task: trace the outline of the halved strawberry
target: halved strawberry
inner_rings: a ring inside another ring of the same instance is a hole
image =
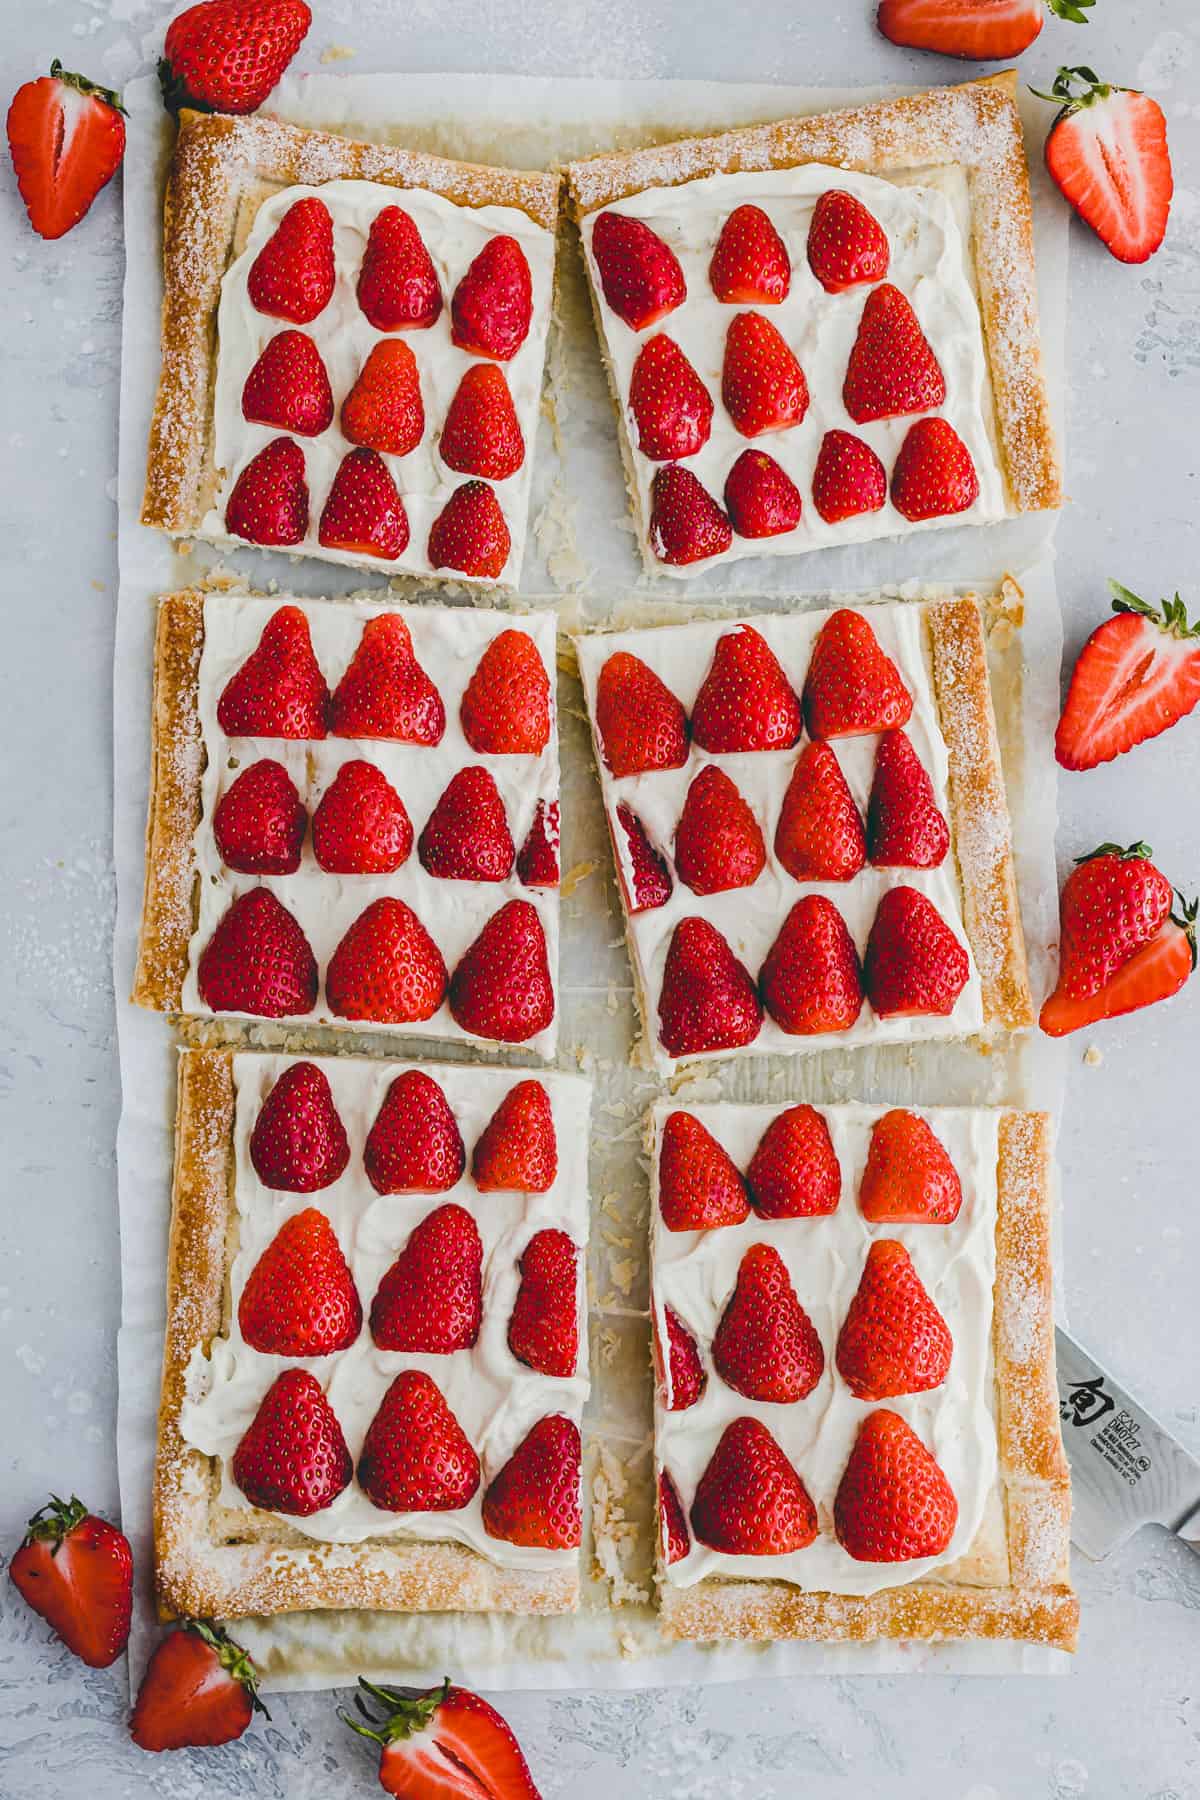
[[[834,1524],[838,1539],[850,1556],[859,1561],[891,1563],[941,1555],[951,1543],[958,1518],[957,1499],[937,1462],[910,1426],[895,1411],[881,1407],[863,1420],[840,1481],[834,1503]]]
[[[862,820],[837,758],[830,745],[816,738],[806,743],[798,757],[781,806],[774,841],[775,854],[784,869],[796,880],[839,882],[852,880],[866,864],[866,843]]]
[[[790,1035],[810,1035],[849,1030],[860,1016],[863,994],[862,976],[855,944],[837,907],[825,895],[807,894],[793,905],[765,958],[758,978],[764,1006],[779,1028]]]
[[[841,1192],[841,1171],[826,1119],[811,1105],[798,1103],[774,1117],[759,1140],[746,1174],[752,1208],[760,1218],[771,1219],[824,1216],[837,1211]]]
[[[326,998],[333,1016],[372,1023],[418,1023],[434,1016],[446,995],[447,971],[438,947],[413,910],[397,897],[384,895],[369,905],[348,928],[333,954],[326,973]]]
[[[695,1339],[679,1317],[668,1305],[663,1307],[666,1338],[666,1353],[665,1358],[656,1325],[653,1345],[658,1381],[663,1404],[668,1411],[687,1411],[702,1398],[707,1385],[707,1377]]]
[[[673,1481],[665,1469],[660,1469],[658,1477],[658,1505],[660,1544],[663,1562],[668,1566],[683,1559],[690,1553],[691,1543],[685,1514]]]
[[[130,1719],[130,1736],[142,1751],[155,1752],[222,1745],[240,1739],[257,1711],[269,1716],[257,1695],[257,1673],[247,1653],[219,1625],[199,1620],[184,1620],[156,1645],[144,1673]]]
[[[471,1175],[479,1192],[510,1191],[537,1194],[548,1192],[557,1177],[557,1143],[552,1106],[543,1082],[530,1078],[516,1083],[501,1100],[474,1146],[471,1162]]]
[[[577,1549],[583,1536],[580,1496],[581,1446],[579,1430],[575,1423],[559,1413],[538,1419],[488,1486],[483,1499],[482,1518],[485,1531],[492,1537],[523,1546],[563,1550]]]
[[[476,1222],[464,1208],[449,1201],[429,1213],[417,1224],[381,1281],[370,1310],[370,1332],[378,1349],[409,1354],[449,1355],[476,1345],[482,1322],[482,1242]]]
[[[168,27],[158,73],[166,107],[174,114],[184,107],[230,114],[245,114],[257,111],[273,90],[297,52],[312,23],[312,12],[306,0],[201,0],[175,17]]]
[[[859,1194],[859,1210],[870,1223],[950,1225],[958,1217],[963,1197],[960,1178],[944,1146],[924,1117],[905,1109],[895,1108],[882,1115],[873,1126]]]
[[[887,500],[887,473],[881,460],[864,440],[846,431],[833,429],[823,435],[812,479],[812,495],[814,507],[826,523],[837,523],[847,518],[880,510]]]
[[[610,210],[599,214],[593,227],[591,245],[607,304],[633,331],[641,331],[678,307],[686,297],[686,284],[680,264],[671,249],[649,226],[629,215]]]
[[[825,1358],[820,1338],[798,1299],[783,1260],[775,1248],[761,1243],[749,1246],[741,1259],[734,1287],[714,1335],[712,1351],[716,1372],[727,1385],[748,1399],[773,1404],[793,1404],[813,1392],[823,1372]]]
[[[521,1279],[509,1324],[507,1341],[514,1358],[538,1373],[565,1380],[575,1375],[578,1357],[579,1250],[567,1233],[557,1229],[541,1229],[529,1241],[520,1260]]]
[[[906,296],[892,284],[884,283],[867,295],[843,385],[843,402],[850,417],[857,423],[927,411],[942,405],[947,394],[943,372]]]
[[[1047,2],[1055,16],[1078,23],[1087,22],[1082,8],[1091,6],[1094,0],[881,0],[877,16],[880,33],[898,45],[974,60],[1010,60],[1022,54],[1041,32]]]
[[[357,1467],[358,1482],[373,1505],[395,1513],[458,1511],[470,1503],[481,1480],[480,1460],[434,1380],[424,1371],[410,1368],[397,1375],[388,1388],[366,1432]]]
[[[614,847],[618,872],[628,912],[632,915],[664,905],[673,891],[673,881],[665,858],[652,843],[641,820],[625,802],[619,802],[616,811],[616,818],[625,841],[623,856],[620,842],[614,832]],[[624,862],[627,856],[629,866],[627,870]]]
[[[247,377],[242,394],[243,418],[302,436],[315,436],[326,430],[333,420],[334,404],[328,374],[317,345],[303,332],[286,329],[269,340]]]
[[[675,695],[647,664],[628,651],[619,651],[610,656],[601,669],[596,690],[595,719],[603,760],[615,778],[681,767],[687,761],[689,728],[686,712]]]
[[[753,204],[741,204],[729,215],[722,226],[709,268],[710,285],[717,300],[727,304],[778,304],[787,298],[790,287],[790,264],[786,246],[766,212]]]
[[[803,690],[804,720],[811,738],[825,739],[877,733],[906,724],[911,715],[914,703],[893,661],[884,653],[866,616],[842,607],[826,619],[814,646]]]
[[[459,1127],[440,1084],[424,1071],[407,1068],[390,1083],[381,1106],[369,1130],[363,1157],[364,1169],[374,1190],[380,1195],[447,1192],[460,1181],[465,1167],[465,1149]]]
[[[558,886],[560,879],[559,852],[559,802],[538,799],[529,830],[517,857],[516,868],[518,877],[524,886],[534,888],[552,888]]]
[[[701,449],[710,436],[714,408],[712,398],[690,362],[671,337],[662,332],[649,339],[639,351],[630,378],[628,405],[635,427],[637,448],[649,459],[662,462],[689,457]]]
[[[318,1381],[310,1372],[293,1368],[278,1375],[262,1399],[255,1416],[233,1454],[231,1469],[233,1481],[253,1506],[290,1516],[307,1517],[330,1506],[352,1479],[353,1466],[338,1419]]]
[[[839,293],[856,286],[881,281],[888,273],[890,253],[886,234],[866,206],[852,194],[842,189],[828,189],[818,197],[810,223],[806,252],[812,274],[827,293]]]
[[[657,470],[651,485],[651,509],[648,532],[650,547],[659,560],[673,566],[686,566],[724,553],[733,541],[729,519],[711,495],[691,472],[677,464],[668,463]]]
[[[527,632],[508,627],[493,638],[484,651],[466,687],[460,707],[460,719],[467,744],[480,755],[540,755],[550,740],[552,725],[551,681],[535,641]]]
[[[413,218],[398,205],[385,206],[372,221],[357,283],[357,298],[363,314],[375,329],[382,332],[428,329],[439,318],[443,303],[435,267]]]
[[[25,1602],[47,1622],[71,1652],[92,1668],[107,1668],[122,1654],[129,1636],[132,1607],[133,1559],[129,1542],[118,1528],[90,1511],[75,1495],[68,1501],[54,1496],[29,1519],[23,1541],[9,1561],[9,1575]]]
[[[247,280],[248,297],[255,309],[270,316],[285,318],[300,326],[311,322],[324,310],[333,296],[335,273],[332,218],[323,201],[313,195],[293,202],[252,264]]]
[[[1040,96],[1062,104],[1044,144],[1047,169],[1070,203],[1116,258],[1127,263],[1143,263],[1158,250],[1165,235],[1174,188],[1164,112],[1147,94],[1100,81],[1091,68],[1060,67],[1051,92]],[[1073,88],[1077,77],[1082,85],[1078,95]]]
[[[718,638],[713,657],[692,709],[692,731],[695,744],[712,754],[787,750],[799,739],[802,723],[800,703],[783,669],[763,635],[750,625],[738,625]]]
[[[373,449],[355,448],[342,458],[320,518],[319,542],[325,547],[351,553],[356,556],[370,556],[394,562],[408,545],[410,533],[407,515],[402,498],[382,457]]]
[[[1058,764],[1070,770],[1093,769],[1161,733],[1189,714],[1200,701],[1200,621],[1191,626],[1179,593],[1155,609],[1115,581],[1110,581],[1115,616],[1097,627],[1085,643],[1074,668],[1054,742]]]
[[[225,526],[230,535],[264,547],[301,544],[309,529],[309,495],[304,454],[297,442],[287,436],[273,439],[242,468],[230,493],[225,512]]]
[[[796,528],[802,516],[802,499],[798,488],[778,463],[763,451],[748,448],[739,455],[726,478],[724,498],[733,529],[739,536],[752,539],[781,535]]]
[[[219,801],[212,820],[214,840],[225,867],[244,873],[281,875],[294,873],[300,867],[301,851],[308,820],[305,808],[284,765],[271,759],[261,759],[241,771]]]
[[[923,1284],[904,1245],[893,1239],[876,1239],[870,1243],[863,1272],[840,1329],[836,1349],[836,1368],[857,1400],[874,1401],[932,1390],[943,1385],[949,1372],[953,1349],[951,1330]]]
[[[341,1711],[338,1716],[359,1734],[381,1745],[379,1780],[386,1791],[405,1800],[483,1800],[486,1795],[499,1800],[540,1800],[524,1757],[509,1726],[487,1701],[446,1679],[440,1686],[423,1693],[413,1688],[378,1687],[360,1678],[359,1687],[383,1712],[372,1711],[359,1693],[355,1702],[365,1724]]]
[[[286,1220],[252,1269],[238,1303],[238,1326],[245,1343],[262,1354],[292,1358],[326,1356],[349,1347],[358,1337],[362,1323],[362,1308],[354,1280],[331,1223],[316,1207],[308,1207]]]
[[[818,1525],[816,1509],[802,1481],[769,1429],[758,1419],[741,1416],[726,1427],[698,1483],[691,1511],[691,1527],[698,1541],[729,1555],[768,1556],[787,1554],[804,1548],[816,1538]]]
[[[504,1043],[524,1043],[549,1027],[555,1014],[555,999],[544,930],[537,909],[527,900],[512,899],[491,917],[462,956],[449,981],[450,1012],[462,1029],[481,1037]]]
[[[671,1231],[707,1231],[744,1222],[751,1213],[745,1183],[731,1157],[694,1114],[680,1111],[669,1114],[662,1131],[659,1164],[659,1207],[665,1227]]]
[[[532,320],[532,281],[527,259],[517,239],[506,234],[489,237],[459,282],[451,301],[452,339],[460,348],[497,361],[509,361],[525,342]]]
[[[78,74],[67,73],[56,58],[47,76],[24,83],[15,94],[7,115],[8,142],[19,189],[33,229],[46,239],[58,239],[81,220],[123,160],[126,140],[124,110],[118,95]]]
[[[753,885],[766,865],[766,851],[761,829],[754,813],[730,777],[716,763],[705,764],[690,785],[676,829],[674,856],[678,878],[696,894],[708,894]]]
[[[456,771],[438,800],[423,829],[417,846],[420,863],[435,878],[476,882],[502,882],[512,873],[515,851],[502,798],[490,773],[481,767],[471,766]]]
[[[298,921],[268,889],[259,886],[237,897],[217,924],[197,963],[197,980],[200,997],[210,1010],[270,1018],[304,1015],[312,1011],[317,999],[318,973],[315,956]]]
[[[511,547],[511,536],[501,508],[491,487],[484,481],[472,478],[454,491],[431,526],[426,552],[433,569],[449,568],[476,578],[498,579],[503,572]]]
[[[931,901],[921,891],[902,885],[883,893],[868,938],[864,960],[865,985],[871,1006],[878,1017],[905,1017],[917,1015],[950,1016],[969,977],[970,965],[966,951]]]
[[[885,731],[879,740],[868,808],[867,831],[871,862],[876,867],[934,868],[940,866],[949,851],[949,830],[945,817],[937,805],[930,777],[902,729]]]
[[[311,1060],[288,1064],[269,1091],[256,1118],[249,1140],[249,1157],[260,1180],[271,1190],[309,1194],[325,1188],[337,1181],[348,1165],[350,1153],[346,1131],[336,1108],[327,1075]]]
[[[673,1058],[695,1057],[748,1045],[758,1036],[762,1022],[762,1009],[753,979],[743,963],[735,957],[726,939],[708,920],[693,916],[678,921],[667,950],[658,1002],[659,1037],[664,1051]]]
[[[494,363],[473,364],[466,370],[452,400],[443,425],[438,447],[442,461],[452,470],[492,481],[506,480],[518,471],[526,458],[524,439],[504,373]]]
[[[331,732],[342,737],[385,739],[431,747],[440,743],[445,727],[445,709],[438,690],[415,656],[408,624],[394,611],[367,619],[355,654],[338,684],[330,704]]]
[[[380,768],[360,758],[344,763],[318,805],[313,821],[313,852],[318,865],[327,872],[337,874],[385,874],[394,872],[407,860],[413,845],[413,829],[401,798]]]
[[[409,345],[400,339],[385,339],[374,345],[342,406],[340,419],[341,431],[351,444],[390,455],[406,456],[418,447],[424,434],[425,418],[417,361]]]
[[[979,495],[979,480],[968,448],[946,419],[938,417],[916,421],[907,433],[892,471],[891,496],[894,507],[912,522],[961,513],[973,506]]]
[[[271,615],[253,652],[228,681],[218,700],[217,717],[219,726],[229,737],[325,738],[329,691],[312,648],[307,618],[298,606],[287,604]]]
[[[1197,961],[1196,937],[1197,901],[1185,902],[1180,895],[1180,915],[1173,914],[1153,938],[1126,961],[1099,991],[1080,1001],[1057,991],[1045,1001],[1039,1019],[1040,1028],[1049,1035],[1061,1036],[1106,1019],[1123,1015],[1172,997],[1192,977]]]
[[[722,370],[722,401],[739,434],[748,437],[789,429],[802,421],[810,404],[807,383],[799,361],[775,325],[760,313],[746,312],[735,315],[728,328]]]

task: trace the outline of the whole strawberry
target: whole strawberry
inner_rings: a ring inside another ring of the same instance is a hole
[[[113,1663],[125,1648],[130,1629],[133,1567],[130,1545],[119,1529],[94,1514],[74,1495],[68,1502],[54,1496],[30,1518],[24,1539],[9,1563],[9,1576],[27,1603],[49,1623],[69,1649],[91,1667],[104,1668]]]
[[[522,1546],[552,1549],[577,1549],[583,1533],[580,1498],[581,1442],[577,1425],[562,1414],[551,1414],[538,1420],[489,1484],[482,1503],[483,1528],[490,1536]]]
[[[296,54],[313,20],[307,0],[202,0],[179,15],[168,28],[159,73],[165,105],[173,114],[185,107],[240,115],[253,112],[264,102]]]
[[[65,72],[56,58],[49,74],[20,86],[6,115],[9,146],[17,181],[32,227],[45,239],[58,239],[80,221],[123,160],[126,139],[124,112],[117,94],[90,82],[85,76]]]
[[[746,1250],[738,1270],[735,1287],[719,1323],[712,1345],[713,1362],[724,1383],[745,1397],[760,1402],[790,1405],[812,1393],[824,1370],[824,1352],[818,1334],[799,1301],[782,1258],[774,1247],[759,1243]]]
[[[359,1484],[375,1506],[395,1513],[456,1511],[469,1504],[480,1483],[480,1467],[477,1455],[432,1377],[421,1370],[403,1370],[390,1385],[367,1431],[357,1468]]]

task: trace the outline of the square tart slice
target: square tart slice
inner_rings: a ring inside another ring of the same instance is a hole
[[[362,600],[332,602],[187,591],[162,598],[158,612],[145,898],[133,1000],[152,1009],[195,1017],[377,1030],[391,1034],[525,1048],[548,1060],[556,1044],[559,907],[558,800],[554,616],[435,606],[391,607]]]
[[[567,168],[568,192],[579,228],[641,547],[649,571],[677,576],[746,556],[776,556],[956,523],[982,524],[1061,504],[1060,476],[1042,367],[1028,178],[1013,72],[951,88],[577,162]]]
[[[969,598],[771,614],[578,637],[576,645],[616,864],[643,1030],[642,1058],[663,1074],[700,1059],[974,1035],[1029,1026],[1033,1017],[1012,855],[1009,813],[997,741],[980,606]]]
[[[462,163],[393,145],[357,142],[264,117],[235,118],[182,113],[165,201],[162,371],[150,439],[142,522],[180,536],[287,549],[327,560],[419,576],[517,586],[527,532],[531,472],[553,291],[559,177]]]
[[[588,1391],[585,1292],[589,1086],[582,1078],[465,1066],[201,1051],[181,1052],[165,1347],[154,1506],[158,1601],[164,1614],[231,1617],[324,1608],[554,1613],[577,1605],[581,1532],[580,1417]]]
[[[1073,1649],[1079,1610],[1069,1582],[1070,1482],[1061,1440],[1055,1377],[1051,1255],[1051,1125],[1044,1113],[984,1108],[888,1109],[880,1105],[661,1105],[653,1113],[651,1238],[659,1513],[658,1580],[664,1634],[683,1639],[1014,1639]]]

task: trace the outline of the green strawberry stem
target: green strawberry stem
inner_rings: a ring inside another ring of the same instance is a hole
[[[1176,898],[1179,904],[1179,913],[1171,912],[1171,921],[1183,931],[1189,943],[1193,971],[1197,965],[1197,918],[1200,913],[1200,898],[1188,901],[1180,890],[1176,890]]]
[[[271,1715],[257,1693],[258,1673],[248,1653],[230,1637],[222,1627],[214,1622],[198,1619],[185,1618],[180,1621],[181,1628],[201,1638],[216,1654],[222,1668],[246,1689],[254,1710],[261,1713],[269,1720]]]
[[[1103,843],[1091,852],[1075,859],[1076,866],[1083,864],[1104,856],[1118,857],[1124,860],[1142,859],[1151,860],[1153,852],[1146,843],[1140,841],[1126,847],[1110,842]]]
[[[361,1723],[342,1709],[338,1709],[338,1717],[358,1734],[383,1746],[415,1736],[426,1728],[449,1693],[452,1682],[447,1675],[440,1686],[425,1692],[415,1689],[377,1686],[360,1677],[358,1687],[385,1709],[382,1717],[368,1706],[359,1693],[354,1702],[366,1723]]]
[[[68,1502],[53,1493],[50,1500],[37,1511],[28,1522],[25,1543],[45,1542],[51,1544],[51,1554],[55,1555],[70,1532],[77,1528],[88,1515],[89,1508],[74,1494]]]
[[[1181,638],[1200,637],[1200,617],[1194,626],[1189,623],[1185,606],[1178,591],[1172,599],[1164,599],[1160,604],[1161,610],[1150,605],[1111,577],[1108,584],[1113,596],[1113,611],[1117,613],[1130,612],[1146,618],[1174,636]]]
[[[122,114],[126,113],[119,93],[95,83],[85,76],[65,70],[60,60],[56,58],[51,62],[50,77],[72,87],[85,96],[97,99]]]
[[[1085,24],[1089,22],[1085,10],[1094,4],[1094,0],[1046,0],[1052,15],[1067,22]]]
[[[1051,91],[1029,88],[1035,96],[1060,105],[1059,119],[1063,118],[1109,98],[1115,93],[1126,91],[1117,84],[1103,83],[1092,68],[1081,65],[1074,67],[1063,66],[1058,69]],[[1078,95],[1073,90],[1076,78],[1085,85]]]

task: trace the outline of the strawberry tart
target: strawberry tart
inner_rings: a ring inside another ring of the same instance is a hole
[[[191,591],[163,598],[159,606],[146,887],[134,1000],[157,1010],[238,1022],[283,1021],[524,1048],[549,1059],[557,1037],[559,781],[554,698],[554,617],[471,608],[391,607],[362,600],[331,602]]]
[[[169,177],[165,211],[163,365],[151,441],[142,521],[174,534],[278,549],[425,578],[517,586],[526,536],[532,462],[552,301],[558,177],[464,164],[394,146],[359,143],[264,118],[184,114]]]
[[[652,1238],[660,1593],[664,1631],[678,1638],[1014,1638],[1073,1648],[1078,1609],[1068,1581],[1069,1479],[1060,1436],[1054,1366],[1050,1249],[1050,1124],[1045,1114],[989,1109],[908,1109],[859,1104],[770,1106],[660,1104],[653,1113]]]
[[[576,645],[616,864],[644,1033],[643,1057],[662,1074],[699,1059],[961,1036],[1027,1026],[1033,1019],[980,607],[970,598],[876,604],[580,636]]]
[[[902,99],[573,163],[567,175],[616,408],[627,477],[646,566],[675,577],[739,557],[787,554],[958,523],[981,524],[1060,504],[1059,472],[1042,373],[1029,192],[1013,73]]]
[[[578,1599],[581,1522],[580,1416],[588,1391],[584,1260],[588,1229],[588,1083],[576,1077],[454,1066],[203,1051],[182,1053],[155,1514],[158,1598],[163,1612],[226,1617],[327,1607],[539,1613],[571,1611]]]

